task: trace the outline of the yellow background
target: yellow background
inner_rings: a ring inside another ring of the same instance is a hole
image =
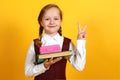
[[[86,46],[87,52],[87,60],[86,65],[84,71],[80,72],[76,70],[68,63],[67,64],[66,74],[67,76],[67,80],[99,80],[97,79],[104,80],[108,79],[107,80],[111,79],[112,80],[116,80],[114,79],[120,80],[120,0],[63,0],[12,0],[1,0],[0,3],[0,79],[3,80],[33,80],[33,78],[29,78],[25,77],[24,72],[24,68],[25,60],[28,48],[30,44],[34,38],[38,37],[38,32],[39,26],[37,20],[37,18],[42,7],[47,4],[50,3],[54,3],[59,5],[63,12],[63,18],[62,27],[63,35],[72,39],[74,44],[76,43],[77,29],[77,24],[78,20],[80,22],[82,26],[86,23],[88,24],[87,33],[87,42]]]

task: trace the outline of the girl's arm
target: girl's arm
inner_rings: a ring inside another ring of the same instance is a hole
[[[82,71],[84,68],[86,61],[86,50],[85,46],[86,38],[86,32],[85,31],[87,27],[87,26],[86,24],[82,30],[79,23],[78,25],[78,32],[77,43],[76,48],[71,42],[70,45],[70,50],[72,50],[72,54],[73,53],[71,57],[70,56],[70,61],[71,63],[77,70]]]
[[[28,48],[28,53],[26,58],[25,67],[25,75],[28,77],[36,76],[45,72],[48,68],[47,69],[44,67],[44,63],[42,63],[37,65],[33,64],[35,63],[35,55],[34,46],[34,42],[32,42],[32,45],[31,43],[29,50]]]
[[[77,40],[77,46],[75,47],[71,42],[70,45],[70,50],[72,50],[72,54],[70,58],[70,62],[77,70],[82,71],[84,68],[86,61],[86,51],[85,44],[85,40]]]

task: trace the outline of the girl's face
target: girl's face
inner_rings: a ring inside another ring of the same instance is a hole
[[[61,25],[60,13],[58,9],[54,7],[53,7],[49,9],[48,9],[43,16],[41,23],[41,24],[43,27],[45,31],[45,33],[49,34],[53,35],[51,34],[56,34],[58,31]]]

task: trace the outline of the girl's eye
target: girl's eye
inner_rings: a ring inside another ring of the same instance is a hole
[[[47,20],[49,20],[49,18],[44,19]]]
[[[54,20],[59,20],[59,18],[54,18]]]

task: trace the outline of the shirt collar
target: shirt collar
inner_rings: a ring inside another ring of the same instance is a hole
[[[58,33],[52,37],[54,38],[52,39],[56,39],[54,40],[59,41],[61,37],[59,33]]]
[[[57,35],[52,36],[52,37],[45,33],[43,36],[43,38],[46,42],[47,41],[51,39],[55,39],[53,40],[59,41],[61,37],[59,33],[55,34]]]

